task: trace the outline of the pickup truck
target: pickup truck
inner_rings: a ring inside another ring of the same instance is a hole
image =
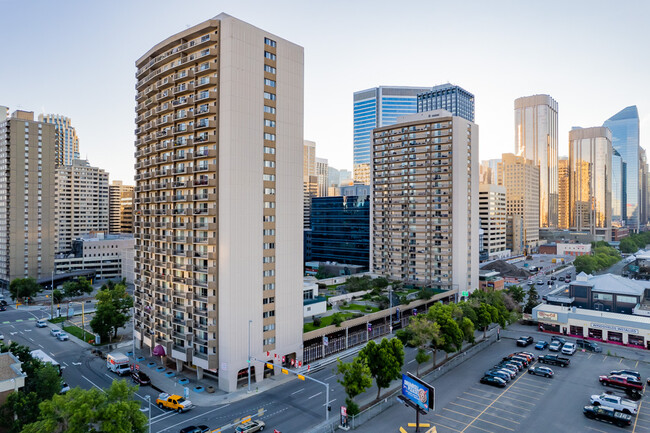
[[[570,363],[570,359],[566,358],[560,357],[557,355],[553,355],[547,354],[549,355],[543,355],[538,358],[538,362],[553,365],[557,365],[563,367],[567,367]]]
[[[180,396],[176,395],[170,395],[166,393],[160,393],[156,401],[157,406],[162,409],[163,408],[171,409],[180,413],[184,412],[192,408],[192,404],[191,401],[187,400]]]
[[[628,376],[611,375],[609,376],[599,376],[599,382],[604,386],[608,386],[621,389],[625,391],[629,395],[639,397],[643,390],[643,383],[639,381],[633,379]]]
[[[590,399],[591,405],[596,406],[600,405],[610,407],[618,411],[632,415],[636,415],[638,409],[638,405],[632,401],[612,394],[605,393],[598,395],[591,395]]]
[[[605,422],[612,423],[620,427],[623,427],[631,424],[632,419],[631,415],[619,412],[609,407],[603,406],[584,406],[583,412],[586,417],[590,419],[596,419]]]

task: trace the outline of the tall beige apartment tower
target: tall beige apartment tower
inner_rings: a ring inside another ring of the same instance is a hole
[[[303,219],[304,229],[310,229],[311,203],[311,199],[318,196],[318,177],[316,173],[316,143],[308,140],[304,140],[303,167]]]
[[[72,241],[82,235],[93,233],[108,233],[109,218],[108,173],[100,168],[91,166],[87,160],[74,159],[71,165],[59,166],[56,170],[56,208],[58,239],[57,252],[69,252],[72,248]]]
[[[185,366],[195,369],[199,378],[206,374],[218,375],[219,388],[229,392],[246,383],[249,343],[253,362],[253,381],[263,379],[263,361],[289,364],[292,359],[302,360],[303,291],[303,250],[302,207],[304,48],[223,13],[163,40],[137,60],[135,228],[135,302],[134,335],[137,345],[153,350],[159,345],[180,371]]]
[[[575,128],[569,131],[569,227],[574,230],[581,231],[587,231],[594,235],[601,235],[605,241],[611,241],[612,216],[612,156],[613,152],[611,131],[606,127],[592,127],[588,128]]]
[[[122,181],[118,180],[113,180],[109,186],[109,233],[133,233],[133,210],[134,188],[132,185],[124,185]]]
[[[79,140],[75,129],[71,124],[71,119],[62,115],[54,114],[39,114],[38,120],[42,122],[54,124],[56,129],[56,162],[57,166],[66,165],[72,165],[74,160],[80,158],[79,149]]]
[[[479,184],[479,214],[481,227],[484,231],[483,242],[483,248],[488,254],[489,259],[499,258],[506,253],[506,246],[507,211],[506,202],[507,195],[505,187],[492,184]]]
[[[539,169],[539,222],[541,228],[558,228],[558,103],[548,95],[533,95],[515,99],[515,154],[532,161]]]
[[[50,276],[54,268],[54,259],[56,239],[55,220],[55,127],[35,120],[33,112],[15,111],[11,116],[0,122],[0,286],[7,288],[9,283],[16,278],[32,277],[37,279]],[[0,109],[0,120],[4,117],[5,109]]]
[[[527,251],[538,246],[539,242],[539,170],[537,165],[532,161],[513,154],[503,154],[498,166],[497,184],[506,188],[506,211],[508,215],[516,215],[521,216],[523,228],[523,246]],[[514,226],[510,229],[513,234],[511,248],[514,254],[519,249],[517,245],[519,223],[517,218],[509,218]]]
[[[372,173],[371,246],[371,270],[379,274],[420,286],[448,290],[459,298],[461,292],[478,288],[479,239],[478,184],[478,167],[478,125],[444,110],[434,110],[400,117],[394,125],[373,129],[371,161]]]

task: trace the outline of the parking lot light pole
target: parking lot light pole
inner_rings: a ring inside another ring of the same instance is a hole
[[[248,393],[252,392],[251,391],[251,328],[252,320],[249,320],[248,323]]]

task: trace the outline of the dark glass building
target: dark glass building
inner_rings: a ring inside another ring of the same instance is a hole
[[[369,265],[370,213],[370,196],[332,196],[330,197],[318,197],[312,198],[311,220],[311,229],[305,239],[305,259],[309,261],[335,261],[339,263],[360,265],[367,269]]]

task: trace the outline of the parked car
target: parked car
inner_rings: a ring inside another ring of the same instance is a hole
[[[556,280],[558,279],[554,276],[551,276],[550,279],[551,280],[555,281]]]
[[[513,367],[517,369],[517,371],[520,371],[524,369],[523,363],[519,362],[515,360],[507,359],[508,360],[503,360],[498,364],[500,365],[504,365],[509,367]]]
[[[590,406],[584,406],[583,412],[586,417],[591,419],[595,419],[606,422],[612,423],[620,427],[626,426],[631,424],[632,419],[631,415],[616,411],[613,408],[604,406]]]
[[[521,356],[525,356],[529,361],[530,362],[534,361],[536,358],[535,354],[534,354],[530,352],[520,351],[522,352],[516,352],[515,355]]]
[[[46,321],[42,319],[36,321],[36,327],[41,328],[47,327]]]
[[[563,282],[565,281],[565,277],[561,276],[558,278],[558,281]]]
[[[543,285],[544,284],[542,280],[538,280],[537,283],[537,285]]]
[[[576,347],[574,343],[573,343],[568,342],[564,344],[561,351],[563,354],[570,355],[572,356],[576,351]]]
[[[576,339],[576,346],[579,348],[585,349],[585,350],[593,352],[600,353],[602,352],[602,348],[595,342],[587,340],[582,339],[578,339],[577,341]]]
[[[235,430],[236,433],[252,433],[264,430],[265,424],[263,421],[251,421],[244,424],[239,425]]]
[[[65,382],[62,383],[62,388],[60,392],[60,394],[64,394],[70,390],[71,389],[69,385]]]
[[[556,352],[560,351],[562,347],[562,343],[556,340],[554,342],[553,340],[549,346],[549,351],[553,351]]]
[[[540,366],[533,366],[528,369],[528,373],[531,374],[538,375],[551,378],[555,375],[554,374],[553,370],[548,367]]]
[[[602,375],[604,376],[599,376],[599,380],[602,385],[607,386],[613,387],[624,390],[631,396],[635,397],[639,397],[643,389],[643,385],[641,381],[633,379],[629,376],[624,376],[616,375],[606,376]]]
[[[4,340],[4,336],[1,332],[0,335],[0,340]]]
[[[533,337],[529,336],[521,336],[516,342],[517,346],[520,346],[525,347],[533,343],[534,341]]]
[[[211,429],[207,426],[205,425],[193,426],[193,425],[184,428],[180,430],[180,433],[204,433],[209,431]]]
[[[547,354],[549,355],[544,355],[539,357],[537,362],[541,363],[553,365],[558,365],[562,367],[566,367],[570,365],[570,359],[561,357],[557,356],[559,355],[555,355]]]
[[[506,386],[506,381],[498,377],[494,376],[484,376],[480,379],[480,383],[486,384],[498,387],[502,387],[502,388]]]
[[[61,331],[58,329],[53,328],[53,329],[50,330],[51,337],[52,336],[57,337],[58,335]]]
[[[6,311],[6,307],[4,305],[0,305],[0,311]]]
[[[555,336],[555,335],[551,337],[551,342],[555,341],[559,341],[562,344],[566,343],[568,341],[565,338],[557,336]]]
[[[638,371],[630,370],[615,370],[610,372],[610,375],[619,375],[630,376],[637,379],[638,380],[640,380],[641,376],[639,372]]]
[[[522,368],[528,366],[528,362],[527,358],[519,356],[514,355],[510,355],[508,356],[503,358],[504,361],[512,360],[520,362],[522,364]]]
[[[595,406],[600,405],[610,407],[621,412],[633,415],[637,415],[636,414],[638,410],[638,405],[634,402],[630,400],[614,395],[610,393],[603,393],[599,395],[592,395],[590,399],[591,404]]]
[[[515,376],[518,374],[519,370],[515,365],[511,364],[502,364],[504,363],[496,365],[492,368],[495,368],[505,370],[511,373]]]
[[[494,369],[490,370],[489,370],[484,373],[484,376],[492,376],[500,378],[508,383],[511,379],[510,374],[506,372],[500,370]]]
[[[540,340],[540,342],[539,340],[535,346],[535,349],[539,350],[543,350],[547,348],[549,343],[543,340]]]
[[[69,338],[67,334],[63,332],[59,332],[56,337],[59,341],[65,341],[69,340]]]
[[[146,385],[150,385],[151,381],[148,375],[147,375],[143,372],[136,370],[131,372],[131,376],[134,383],[145,386]]]

